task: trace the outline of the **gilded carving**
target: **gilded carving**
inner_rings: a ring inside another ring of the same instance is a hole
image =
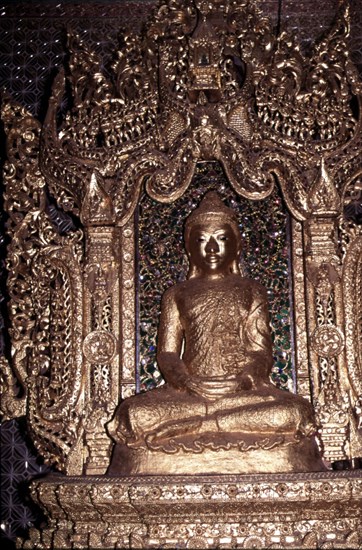
[[[150,476],[142,480],[138,477],[108,479],[95,477],[90,484],[83,478],[74,478],[70,485],[50,478],[45,484],[39,481],[32,483],[32,496],[51,515],[50,524],[40,535],[35,530],[32,535],[40,548],[46,548],[49,539],[59,542],[57,548],[68,548],[74,546],[102,548],[111,547],[136,548],[196,548],[196,544],[208,548],[252,547],[271,548],[358,548],[361,541],[360,506],[362,502],[362,484],[358,472],[327,472],[316,474],[283,474],[263,476]],[[86,510],[86,523],[79,522],[80,510]],[[91,546],[89,536],[97,529],[97,538]],[[117,521],[122,514],[123,522]],[[348,499],[348,508],[344,505]]]
[[[341,206],[341,200],[333,182],[333,177],[325,169],[323,161],[309,195],[310,206],[313,206],[313,214],[306,227],[309,242],[310,258],[307,264],[307,270],[309,281],[309,327],[310,349],[313,371],[315,408],[320,425],[321,440],[324,448],[324,456],[331,462],[360,454],[361,444],[361,436],[357,427],[356,418],[359,414],[352,387],[348,380],[348,372],[350,368],[346,360],[347,349],[345,345],[346,341],[346,320],[345,315],[349,308],[348,303],[353,299],[353,293],[346,294],[343,289],[343,270],[340,249],[344,255],[349,241],[348,237],[342,237],[342,243],[347,242],[339,247],[337,238],[338,232],[337,219]]]
[[[332,357],[337,355],[341,353],[344,347],[344,337],[342,332],[338,328],[334,326],[322,325],[315,330],[312,336],[311,340],[311,344],[314,350],[319,356],[326,357]]]
[[[317,417],[319,439],[325,464],[362,457],[361,415],[362,411],[362,282],[361,229],[357,205],[361,191],[362,133],[362,86],[348,51],[349,5],[343,1],[333,27],[304,55],[295,37],[284,32],[275,37],[271,24],[251,1],[212,2],[161,0],[141,34],[127,33],[111,69],[112,79],[103,75],[96,55],[71,31],[68,37],[68,62],[55,78],[44,124],[6,96],[1,109],[7,140],[7,159],[4,166],[4,205],[8,215],[8,285],[12,361],[1,360],[1,408],[6,418],[26,415],[32,439],[40,454],[66,476],[68,481],[36,482],[32,491],[49,516],[49,527],[40,533],[34,530],[23,547],[173,547],[185,543],[186,547],[357,547],[360,541],[360,480],[356,474],[315,473],[302,479],[295,474],[249,480],[209,478],[200,482],[166,477],[153,481],[86,480],[74,476],[103,475],[109,467],[112,445],[106,426],[113,420],[117,405],[137,391],[137,206],[143,188],[156,201],[170,203],[181,197],[191,182],[197,162],[218,161],[236,193],[250,200],[263,200],[279,185],[290,216],[290,270],[293,281],[291,300],[293,305],[295,376],[298,399],[307,398]],[[72,109],[61,112],[67,94]],[[232,355],[232,334],[224,351]],[[53,212],[60,212],[64,223],[59,224]]]
[[[322,157],[320,168],[317,178],[309,192],[308,199],[309,205],[314,214],[322,215],[323,214],[327,216],[338,213],[340,206],[340,198],[335,186],[326,168],[324,158]]]
[[[116,341],[114,336],[112,333],[102,330],[93,331],[86,336],[83,343],[83,352],[87,360],[92,363],[102,363],[100,364],[108,363],[112,360],[116,352]]]

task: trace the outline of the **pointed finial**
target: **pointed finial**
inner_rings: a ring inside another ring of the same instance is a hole
[[[320,163],[320,170],[313,184],[308,196],[308,204],[313,214],[324,215],[333,215],[339,212],[340,206],[340,198],[332,178],[325,164],[323,156]]]

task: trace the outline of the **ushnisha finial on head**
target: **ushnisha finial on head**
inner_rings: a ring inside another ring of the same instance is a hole
[[[199,205],[188,217],[185,224],[185,239],[194,225],[209,223],[214,220],[229,224],[233,229],[236,235],[240,238],[240,234],[238,222],[236,214],[232,209],[226,206],[220,198],[217,192],[213,191],[209,191],[204,197]]]

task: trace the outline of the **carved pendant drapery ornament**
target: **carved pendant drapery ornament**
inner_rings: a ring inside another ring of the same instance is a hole
[[[343,4],[331,31],[315,45],[309,57],[302,53],[294,37],[284,33],[277,36],[252,2],[160,1],[142,35],[125,34],[123,47],[117,53],[109,81],[101,72],[96,55],[71,32],[68,37],[69,63],[55,78],[44,126],[8,98],[3,105],[3,118],[7,134],[7,161],[5,165],[5,207],[9,215],[8,281],[12,347],[12,364],[3,363],[4,411],[7,418],[26,414],[34,444],[46,460],[68,475],[101,474],[108,468],[111,444],[105,429],[120,399],[135,392],[135,256],[132,218],[142,187],[158,202],[174,202],[190,185],[196,164],[207,159],[220,162],[234,191],[250,200],[263,200],[278,183],[292,218],[292,272],[294,283],[296,367],[297,391],[311,400],[318,414],[325,458],[330,462],[362,456],[360,423],[362,392],[361,310],[361,226],[353,221],[347,223],[344,212],[360,185],[362,155],[361,108],[362,86],[348,54],[349,12],[348,3]],[[69,215],[66,229],[51,222],[50,201]],[[62,100],[70,89],[71,106],[65,113],[61,108]]]

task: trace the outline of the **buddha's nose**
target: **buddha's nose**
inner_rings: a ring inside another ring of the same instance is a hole
[[[219,247],[217,242],[215,238],[211,236],[206,245],[205,250],[207,253],[214,252],[219,252]]]

